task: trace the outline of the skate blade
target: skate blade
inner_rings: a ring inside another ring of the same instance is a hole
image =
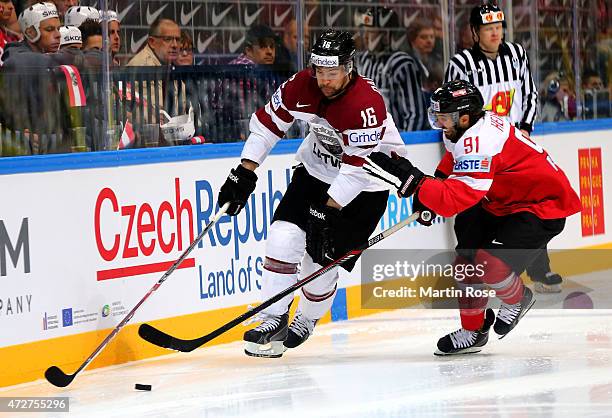
[[[506,336],[516,327],[522,318],[526,315],[528,311],[532,308],[536,301],[534,297],[531,302],[528,306],[519,317],[519,320],[515,326],[507,333],[500,336],[499,337],[498,339],[500,340],[504,338]]]
[[[450,353],[445,353],[441,351],[438,348],[434,353],[434,355],[444,357],[442,356],[447,356],[462,355],[479,353],[482,349],[484,347],[470,347],[472,348],[467,348],[462,350]]]
[[[245,354],[249,356],[255,357],[272,358],[280,358],[283,354],[286,349],[283,344],[283,341],[273,341],[267,344],[259,344],[251,342],[246,342],[245,347]]]
[[[538,282],[534,282],[534,288],[535,292],[543,294],[558,293],[562,292],[562,288],[561,284],[548,285]]]

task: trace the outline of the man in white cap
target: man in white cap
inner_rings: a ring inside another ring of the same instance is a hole
[[[64,22],[66,26],[75,26],[79,27],[83,23],[88,20],[92,20],[98,22],[102,19],[99,11],[93,7],[85,6],[73,6],[68,9],[66,13],[64,18]]]
[[[82,45],[82,37],[81,32],[79,28],[75,26],[61,26],[60,29],[61,38],[60,43],[60,50],[73,49],[81,50]]]
[[[8,45],[3,56],[3,60],[7,68],[13,67],[18,68],[49,66],[49,59],[41,59],[39,54],[54,53],[58,51],[61,37],[59,29],[61,25],[55,4],[46,2],[44,3],[36,3],[24,10],[19,17],[19,23],[25,39],[21,42]]]

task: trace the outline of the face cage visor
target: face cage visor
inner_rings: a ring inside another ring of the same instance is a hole
[[[453,123],[453,127],[457,127],[459,122],[460,115],[459,111],[448,113],[441,113],[435,110],[430,106],[428,109],[428,117],[430,126],[434,129],[442,130],[448,128],[439,122],[441,116],[445,121],[450,119]]]

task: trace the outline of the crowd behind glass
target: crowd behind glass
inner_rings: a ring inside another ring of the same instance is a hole
[[[441,84],[449,58],[459,50],[472,47],[474,41],[468,22],[469,10],[477,3],[448,0],[421,2],[398,1],[373,8],[370,2],[279,1],[262,4],[236,1],[216,2],[108,1],[106,12],[99,8],[101,2],[64,0],[43,3],[0,0],[0,155],[9,156],[106,150],[241,141],[247,137],[250,115],[267,102],[276,88],[294,73],[307,66],[309,45],[326,27],[354,31],[359,53],[406,51],[419,63],[424,101]],[[537,123],[610,117],[612,41],[609,31],[608,3],[604,0],[562,0],[547,2],[515,0],[499,2],[507,17],[506,40],[522,43],[528,52],[533,75],[538,89],[539,112]],[[289,132],[291,137],[300,137],[305,133],[297,126]],[[367,26],[374,8],[377,21],[375,27]]]

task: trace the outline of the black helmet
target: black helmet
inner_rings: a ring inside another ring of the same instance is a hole
[[[312,48],[310,62],[312,66],[333,67],[347,65],[352,71],[352,61],[355,54],[355,44],[351,34],[346,31],[327,30],[319,36]]]
[[[442,128],[437,121],[437,114],[451,114],[456,125],[462,115],[470,115],[470,126],[484,114],[483,108],[484,104],[483,98],[477,87],[465,80],[455,80],[445,83],[434,92],[431,98],[428,111],[430,123],[433,128],[438,129]]]
[[[471,12],[470,17],[470,25],[477,33],[480,26],[495,23],[501,23],[504,28],[506,27],[505,17],[503,11],[495,3],[487,3],[474,7]]]

